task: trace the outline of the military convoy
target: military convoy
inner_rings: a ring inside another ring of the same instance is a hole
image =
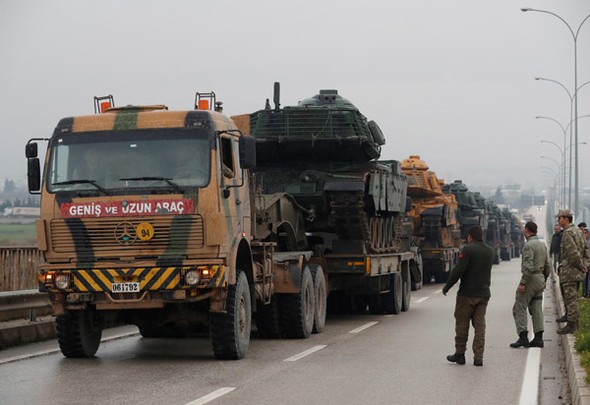
[[[38,242],[46,261],[39,268],[39,290],[48,292],[55,313],[59,346],[65,357],[92,357],[99,347],[103,327],[123,323],[136,324],[143,337],[179,337],[208,332],[214,355],[221,359],[239,359],[247,355],[253,323],[261,338],[305,338],[324,329],[329,298],[330,308],[392,315],[409,309],[411,292],[421,287],[424,274],[439,274],[431,268],[434,249],[449,249],[443,271],[447,273],[456,258],[460,233],[464,230],[462,219],[471,218],[481,225],[484,212],[477,202],[468,207],[455,191],[429,196],[435,203],[419,202],[412,179],[396,160],[378,160],[385,138],[375,121],[369,121],[354,105],[333,90],[325,90],[295,106],[280,108],[279,87],[275,84],[274,109],[268,102],[263,110],[230,118],[224,115],[214,93],[196,93],[194,111],[170,111],[164,105],[115,107],[112,96],[95,98],[95,115],[63,118],[49,138],[32,138],[26,145],[29,191],[41,195],[41,216],[37,223]],[[42,172],[38,142],[48,141]]]

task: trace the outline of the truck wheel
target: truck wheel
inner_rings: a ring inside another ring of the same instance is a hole
[[[56,325],[57,337],[60,348],[64,356],[70,358],[92,357],[96,353],[100,343],[103,323],[102,318],[96,311],[89,309],[67,313],[56,317]]]
[[[261,303],[258,303],[256,315],[256,324],[258,332],[261,338],[270,339],[278,339],[282,337],[282,333],[280,321],[279,295],[275,295],[270,303],[265,305]]]
[[[406,274],[406,279],[402,281],[402,298],[401,311],[408,311],[410,307],[411,296],[412,286],[411,276],[409,270],[405,272]]]
[[[226,303],[226,313],[211,313],[210,320],[210,332],[211,342],[214,354],[219,359],[242,359],[248,351],[250,339],[252,311],[250,291],[246,275],[243,271],[238,271],[236,284],[228,287]]]
[[[315,301],[314,321],[312,333],[321,333],[325,327],[327,307],[327,288],[322,267],[318,265],[309,265],[313,281]]]
[[[415,291],[421,289],[423,282],[423,265],[418,263],[417,261],[411,261],[410,264],[411,291]]]
[[[309,337],[313,330],[315,309],[315,298],[313,281],[310,269],[306,266],[303,270],[301,277],[301,285],[300,292],[296,294],[283,294],[280,301],[281,315],[281,324],[284,334],[289,338],[305,338]]]
[[[432,273],[429,268],[424,268],[423,271],[423,284],[430,284],[430,283],[432,279]]]
[[[402,304],[402,290],[403,292],[401,273],[395,273],[390,275],[390,290],[386,293],[381,295],[382,306],[385,313],[388,314],[399,314],[401,310]]]

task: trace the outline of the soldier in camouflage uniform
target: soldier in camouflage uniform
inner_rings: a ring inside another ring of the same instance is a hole
[[[582,233],[572,222],[573,218],[573,214],[571,210],[560,210],[557,215],[560,226],[563,228],[560,249],[560,279],[563,286],[564,294],[564,301],[566,306],[567,320],[567,325],[556,332],[559,334],[565,334],[572,333],[577,329],[579,315],[578,302],[578,290],[579,282],[583,280],[588,269],[585,260],[586,242]]]
[[[515,342],[510,344],[510,347],[516,348],[523,347],[543,347],[544,320],[542,307],[543,291],[546,285],[546,281],[551,272],[551,266],[547,252],[547,248],[544,242],[537,237],[537,225],[533,222],[527,222],[525,226],[524,234],[527,240],[522,251],[522,259],[521,266],[522,276],[516,292],[515,302],[513,308],[513,314],[517,332],[520,338]],[[534,339],[529,342],[527,326],[528,325],[527,308],[531,315],[534,334]]]

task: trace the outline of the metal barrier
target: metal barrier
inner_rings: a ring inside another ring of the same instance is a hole
[[[42,316],[51,314],[52,310],[49,298],[47,293],[40,293],[36,290],[26,290],[15,292],[0,292],[0,321],[8,321],[16,319],[26,319],[32,321],[36,321],[37,315]]]
[[[39,265],[43,260],[41,252],[37,247],[0,247],[0,292],[7,291],[15,291],[33,289],[37,288],[37,273]]]

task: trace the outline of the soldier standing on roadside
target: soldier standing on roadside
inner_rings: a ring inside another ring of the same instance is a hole
[[[511,348],[528,347],[544,347],[543,339],[544,323],[542,306],[543,292],[548,278],[551,272],[551,268],[545,243],[537,237],[537,225],[533,222],[526,222],[524,233],[527,240],[523,248],[521,266],[522,277],[517,288],[513,312],[516,328],[519,338],[516,342],[510,344]],[[528,327],[527,308],[531,315],[534,333],[534,339],[528,342]]]
[[[558,334],[567,334],[572,333],[577,329],[579,316],[578,301],[578,288],[579,284],[584,278],[587,271],[587,264],[584,263],[584,255],[586,247],[586,242],[582,233],[572,222],[573,218],[573,214],[571,210],[567,209],[558,211],[557,217],[560,225],[563,229],[562,233],[560,249],[560,280],[563,286],[563,296],[566,308],[567,320],[567,325],[557,331]]]
[[[475,366],[482,366],[485,343],[485,330],[486,326],[485,317],[488,303],[490,298],[491,270],[495,254],[493,249],[483,242],[483,235],[480,226],[474,226],[468,230],[467,240],[468,244],[464,247],[459,256],[459,262],[453,269],[446,284],[442,290],[444,296],[457,281],[461,280],[460,286],[457,295],[454,315],[456,320],[455,325],[455,353],[447,356],[447,360],[459,364],[465,364],[465,354],[469,331],[469,325],[471,321],[474,328],[473,349]]]

